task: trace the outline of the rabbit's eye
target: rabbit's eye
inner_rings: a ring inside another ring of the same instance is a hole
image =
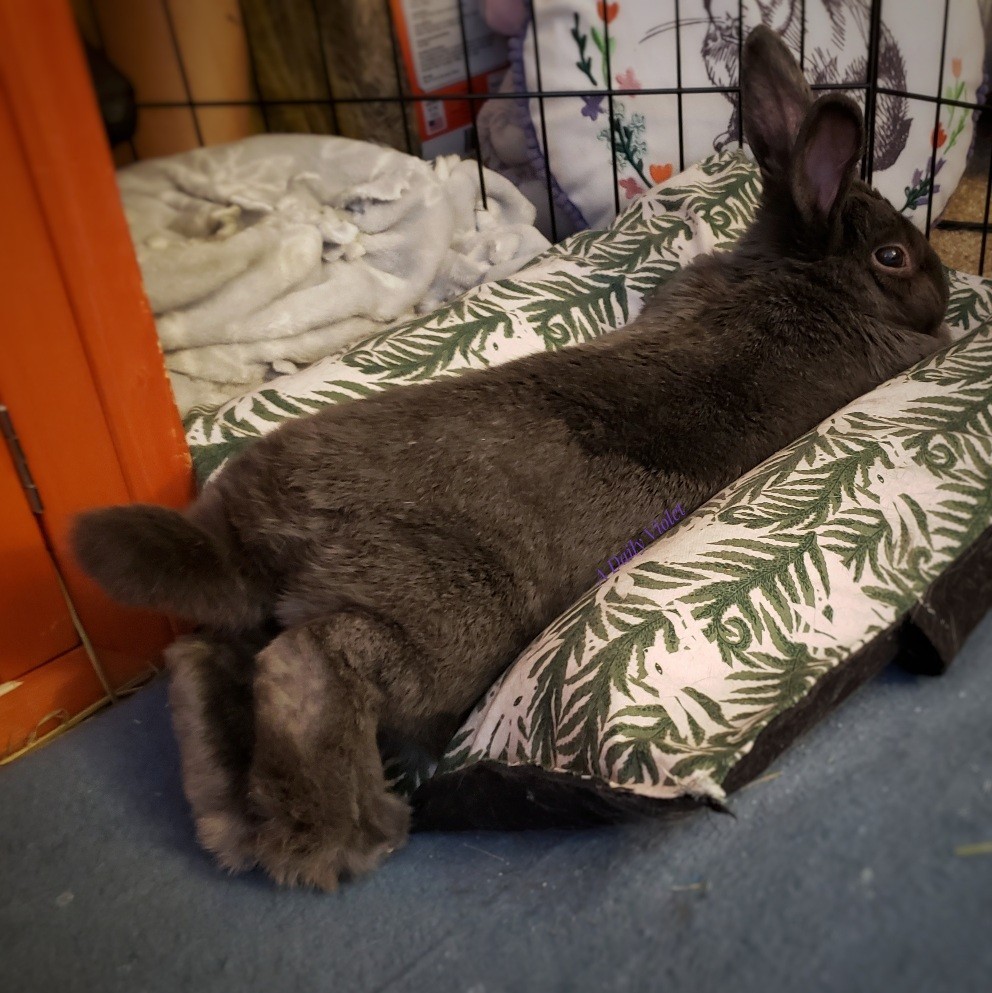
[[[895,269],[903,268],[906,264],[906,253],[901,247],[894,245],[889,245],[878,248],[874,253],[874,258],[883,267]]]

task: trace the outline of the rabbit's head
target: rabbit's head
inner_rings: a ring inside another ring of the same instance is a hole
[[[771,264],[794,263],[811,264],[810,277],[837,280],[864,316],[916,333],[938,336],[947,305],[948,285],[940,260],[921,233],[872,188],[855,177],[864,148],[865,130],[861,109],[849,97],[831,92],[814,99],[799,67],[786,45],[771,29],[760,25],[749,34],[742,53],[742,110],[744,134],[761,169],[764,191],[758,215],[741,244],[742,254]]]

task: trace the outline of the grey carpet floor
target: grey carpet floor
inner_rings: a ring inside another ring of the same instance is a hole
[[[0,992],[13,993],[227,991],[493,993],[620,991],[911,993],[988,993],[992,988],[992,856],[959,847],[992,841],[992,621],[989,614],[944,678],[927,680],[889,669],[799,742],[773,768],[778,775],[732,797],[735,818],[706,811],[672,822],[576,831],[416,835],[382,870],[334,895],[275,890],[260,874],[226,877],[196,846],[184,804],[161,681],[0,772]]]

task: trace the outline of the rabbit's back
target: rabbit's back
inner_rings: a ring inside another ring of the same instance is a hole
[[[490,646],[497,667],[594,581],[600,564],[665,510],[679,502],[689,511],[873,384],[873,377],[901,367],[895,355],[865,361],[873,343],[863,328],[832,322],[818,308],[804,309],[794,279],[783,273],[740,284],[730,259],[703,258],[649,302],[634,325],[606,339],[563,352],[531,356],[485,372],[347,404],[286,426],[248,451],[219,480],[226,513],[244,557],[267,563],[280,594],[274,609],[283,623],[300,623],[349,601],[415,620],[424,647],[444,656]]]
[[[279,594],[272,610],[283,624],[300,624],[348,604],[360,604],[402,621],[426,652],[441,658],[474,660],[471,691],[501,666],[597,578],[596,568],[670,505],[698,506],[703,494],[690,478],[653,472],[627,457],[615,425],[624,425],[632,383],[619,390],[613,362],[593,352],[585,360],[547,361],[538,356],[475,376],[407,389],[339,407],[287,426],[255,445],[227,468],[215,484],[239,559],[264,563]]]

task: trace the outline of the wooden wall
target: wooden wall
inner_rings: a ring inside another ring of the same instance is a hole
[[[416,153],[416,132],[395,100],[403,85],[387,0],[72,0],[78,24],[87,42],[103,51],[134,85],[139,109],[137,130],[132,142],[114,149],[116,163],[174,153],[267,131],[339,134],[379,142]]]

